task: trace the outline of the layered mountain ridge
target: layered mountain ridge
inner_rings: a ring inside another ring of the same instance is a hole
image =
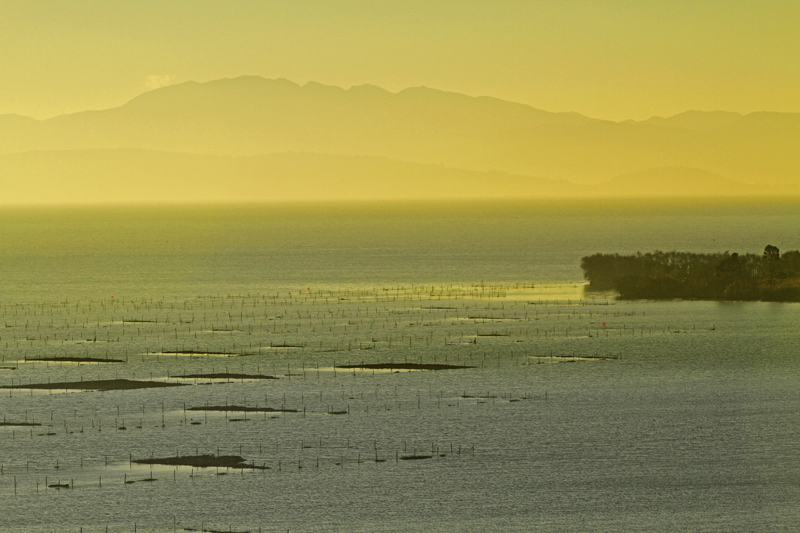
[[[39,182],[80,183],[86,198],[116,198],[117,187],[108,184],[124,179],[131,187],[142,187],[141,202],[175,194],[175,200],[193,199],[180,193],[192,186],[214,189],[237,184],[250,189],[247,198],[286,199],[292,184],[304,183],[331,198],[504,196],[517,197],[548,195],[744,194],[793,192],[800,183],[800,114],[763,112],[747,114],[691,111],[672,117],[620,122],[598,120],[575,113],[553,113],[488,97],[477,97],[420,87],[393,93],[368,84],[345,89],[313,83],[301,86],[289,81],[247,76],[201,83],[189,82],[147,92],[116,108],[76,113],[39,121],[17,115],[0,115],[0,203],[24,201],[26,187]],[[159,176],[157,184],[145,185],[154,176]]]

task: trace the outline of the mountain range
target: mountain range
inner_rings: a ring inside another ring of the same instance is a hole
[[[265,200],[566,196],[783,194],[800,192],[800,113],[747,113],[689,111],[672,117],[620,122],[598,120],[575,113],[550,113],[521,104],[418,87],[392,93],[369,84],[346,89],[313,83],[301,86],[289,81],[248,76],[201,83],[189,82],[149,91],[116,108],[76,113],[40,120],[14,115],[0,115],[0,203],[51,202]]]

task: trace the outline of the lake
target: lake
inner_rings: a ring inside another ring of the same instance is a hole
[[[759,253],[769,243],[784,251],[800,248],[800,202],[793,199],[688,201],[571,201],[42,208],[0,210],[0,382],[0,393],[1,530],[23,531],[290,531],[657,530],[747,531],[792,529],[800,519],[800,362],[800,304],[679,301],[617,301],[611,293],[584,293],[579,258],[598,252],[670,251]],[[240,455],[252,469],[136,464],[134,459]],[[75,383],[121,379],[183,386],[101,391],[29,388],[31,384]],[[469,368],[407,370],[413,364],[457,365]]]

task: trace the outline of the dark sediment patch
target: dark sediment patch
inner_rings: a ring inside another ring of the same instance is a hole
[[[223,351],[214,351],[192,350],[172,350],[168,351],[157,352],[162,355],[187,355],[210,356],[237,356],[241,354],[235,352]]]
[[[183,386],[186,384],[149,381],[139,381],[123,379],[115,379],[111,380],[100,380],[69,382],[37,383],[4,386],[0,386],[3,389],[30,389],[53,390],[94,390],[98,391],[117,390],[124,390]]]
[[[25,359],[26,362],[77,362],[106,363],[123,363],[126,361],[119,359],[111,359],[87,357],[65,357],[52,357],[30,358]]]
[[[48,488],[59,489],[66,488],[70,488],[70,484],[66,483],[53,483],[55,484],[51,484],[47,485]]]
[[[489,333],[477,333],[477,337],[505,337],[509,336],[508,334],[493,332]]]
[[[432,455],[407,455],[403,456],[400,456],[399,459],[402,460],[416,460],[429,459],[433,457]]]
[[[263,470],[271,468],[266,466],[259,466],[252,463],[248,463],[243,457],[234,455],[226,456],[217,456],[209,454],[204,455],[184,456],[180,456],[161,458],[137,459],[132,462],[140,464],[169,465],[178,466],[187,466],[199,468],[224,468],[257,469]]]
[[[375,363],[371,364],[345,365],[337,365],[336,368],[349,369],[376,369],[399,370],[438,370],[459,369],[476,368],[473,366],[462,365],[440,364],[408,363]]]
[[[0,426],[16,426],[14,427],[23,426],[41,426],[41,423],[29,422],[10,422],[2,421],[1,423],[0,421]]]
[[[125,484],[132,484],[138,482],[153,482],[157,480],[158,479],[151,477],[141,479],[137,480],[125,480]]]
[[[250,530],[244,531],[238,531],[230,528],[226,529],[209,529],[205,527],[201,529],[196,529],[189,527],[183,528],[184,531],[201,531],[204,533],[250,533]],[[223,473],[219,475],[224,475]]]
[[[292,344],[282,343],[280,344],[272,344],[271,343],[270,348],[299,348],[301,349],[305,347],[304,345]]]
[[[185,409],[188,411],[214,411],[237,412],[299,412],[295,409],[294,409],[263,407],[254,407],[234,405],[230,405],[228,406],[208,406],[192,407]]]
[[[207,373],[203,374],[187,374],[179,377],[188,379],[191,378],[216,379],[259,379],[263,380],[270,379],[279,379],[278,377],[266,375],[258,374],[228,373]]]

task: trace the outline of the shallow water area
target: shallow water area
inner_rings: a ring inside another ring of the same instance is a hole
[[[253,211],[229,218],[230,240],[219,226],[201,226],[215,241],[193,241],[191,209],[178,223],[169,248],[157,236],[121,243],[123,251],[91,264],[76,256],[49,268],[58,248],[25,248],[16,240],[0,261],[4,274],[0,296],[0,386],[121,379],[186,384],[181,387],[96,391],[0,389],[0,409],[6,422],[39,422],[42,426],[0,426],[0,530],[22,531],[154,531],[205,529],[246,531],[683,530],[725,531],[790,530],[798,521],[800,428],[800,305],[751,302],[617,301],[610,293],[585,293],[578,266],[581,256],[598,251],[678,246],[705,251],[714,238],[727,241],[719,246],[743,251],[769,234],[797,235],[800,213],[786,208],[765,217],[763,210],[644,214],[624,238],[595,240],[595,228],[619,222],[579,210],[549,215],[518,206],[470,216],[424,212],[417,222],[394,212],[367,228],[348,222],[351,236],[325,232],[329,221],[353,221],[352,214],[310,212],[296,228],[274,214],[260,220]],[[135,464],[134,459],[201,455],[240,456],[268,470]],[[94,364],[30,361],[34,358],[66,356],[122,359],[125,363]],[[473,368],[434,370],[359,368],[362,364],[466,365]],[[97,259],[109,236],[100,228],[89,234],[87,256]],[[279,379],[190,378],[213,374],[273,376]],[[137,221],[130,213],[106,214],[107,220]],[[269,236],[272,227],[288,227],[290,235]],[[317,248],[314,233],[333,241]],[[664,220],[678,221],[665,231]]]

